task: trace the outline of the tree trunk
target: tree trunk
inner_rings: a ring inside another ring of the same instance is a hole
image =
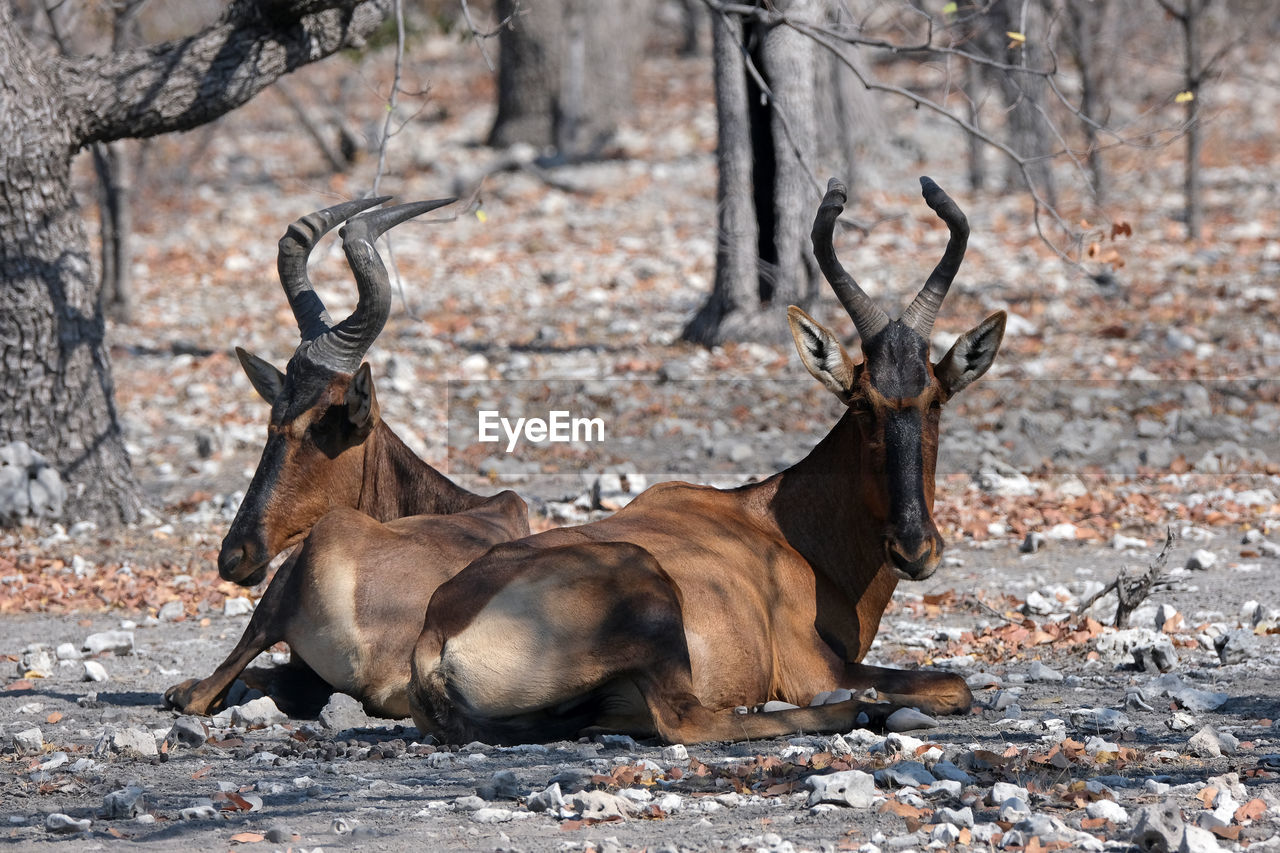
[[[1108,62],[1115,54],[1104,51],[1104,39],[1109,37],[1112,26],[1112,11],[1109,0],[1065,0],[1066,30],[1069,48],[1080,74],[1081,84],[1080,110],[1095,207],[1100,208],[1104,205],[1109,187],[1097,126],[1106,123],[1109,111],[1108,72],[1113,66]]]
[[[1202,130],[1199,118],[1201,110],[1201,87],[1204,69],[1202,68],[1200,18],[1213,0],[1185,0],[1184,14],[1180,18],[1184,33],[1186,90],[1192,98],[1186,102],[1187,137],[1184,189],[1187,240],[1198,241],[1201,232],[1202,214],[1201,178],[1199,165],[1202,145]]]
[[[1038,75],[993,69],[989,72],[994,77],[1006,107],[1006,140],[1010,148],[1028,162],[1024,169],[1012,160],[1006,161],[1005,186],[1030,186],[1043,194],[1052,206],[1056,195],[1049,159],[1053,149],[1052,127],[1043,112],[1046,84]],[[1040,68],[1043,47],[1030,38],[1020,43],[1014,42],[1006,33],[1042,32],[1046,28],[1033,25],[1026,17],[1037,10],[1023,0],[993,0],[977,25],[979,29],[976,45],[989,57],[1009,65],[1031,68]]]
[[[141,504],[137,485],[131,473],[113,400],[113,385],[104,338],[105,326],[91,265],[88,239],[71,191],[71,153],[77,148],[66,119],[67,106],[60,81],[44,67],[35,63],[0,5],[0,138],[7,141],[0,145],[0,291],[0,444],[22,439],[51,461],[69,486],[68,514],[75,516],[130,522],[137,520]]]
[[[0,1],[0,443],[22,440],[53,462],[68,486],[67,515],[74,520],[91,519],[107,524],[138,519],[142,500],[129,466],[114,402],[99,280],[93,274],[88,240],[71,187],[71,157],[84,146],[196,127],[242,104],[283,73],[359,42],[385,18],[390,1],[277,0],[266,13],[257,3],[246,0],[229,5],[222,19],[201,33],[172,42],[97,56],[67,58],[32,51],[13,23],[10,4]]]
[[[523,0],[511,25],[503,29],[500,36],[497,115],[487,142],[494,147],[525,143],[541,148],[554,147],[564,159],[595,155],[611,139],[620,121],[630,112],[635,71],[644,49],[653,12],[652,0]],[[501,20],[515,12],[516,0],[498,0],[496,14]]]
[[[817,64],[814,41],[787,27],[766,27],[729,15],[713,15],[714,62],[718,121],[718,233],[716,278],[712,292],[682,332],[682,339],[710,346],[730,340],[786,341],[788,334],[784,310],[787,304],[810,305],[816,293],[816,269],[808,246],[807,225],[822,190],[812,173],[819,76],[828,83],[829,68]],[[796,0],[790,3],[774,2],[772,6],[791,13],[817,15],[820,0]],[[767,95],[746,66],[748,55],[772,96]],[[829,97],[830,85],[820,86]]]

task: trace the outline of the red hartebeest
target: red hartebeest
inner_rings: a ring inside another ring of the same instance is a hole
[[[969,225],[958,207],[933,181],[924,178],[924,199],[949,227],[950,238],[942,259],[901,319],[890,321],[842,268],[832,246],[832,230],[847,196],[841,183],[831,181],[811,234],[818,263],[861,333],[864,360],[855,365],[834,335],[796,307],[788,309],[791,328],[804,366],[849,407],[836,426],[801,462],[763,481],[728,491],[676,482],[657,485],[610,518],[579,527],[554,530],[495,547],[438,589],[414,652],[410,700],[417,727],[455,742],[571,738],[586,727],[657,736],[668,742],[723,741],[852,728],[863,713],[875,724],[898,704],[944,714],[968,710],[972,697],[963,679],[951,673],[891,670],[862,664],[897,581],[930,577],[941,561],[943,543],[931,515],[941,405],[990,368],[1003,334],[1005,314],[996,313],[960,337],[945,357],[931,365],[928,341],[937,311],[963,257]],[[804,706],[821,690],[875,688],[890,704],[856,700],[771,713],[737,715],[733,708],[777,699]]]
[[[409,659],[429,600],[436,587],[493,545],[529,534],[527,504],[510,490],[487,498],[464,490],[417,457],[381,419],[368,364],[361,361],[388,318],[391,296],[387,273],[372,244],[380,234],[399,223],[453,200],[422,202],[362,213],[387,198],[355,200],[311,214],[293,223],[279,243],[279,276],[303,338],[284,372],[238,348],[236,352],[254,387],[272,405],[267,441],[257,471],[223,542],[218,563],[221,577],[247,586],[261,582],[273,557],[302,540],[302,545],[276,572],[235,649],[211,676],[170,687],[165,701],[187,713],[209,713],[221,705],[234,681],[259,653],[282,639],[292,647],[291,688],[319,687],[348,693],[363,701],[369,713],[396,718],[408,716]],[[321,235],[357,213],[342,230],[343,246],[359,290],[359,303],[350,317],[334,325],[306,275],[307,258]],[[308,668],[326,683],[317,685]]]

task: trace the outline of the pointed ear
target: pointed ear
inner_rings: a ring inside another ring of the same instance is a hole
[[[253,387],[262,398],[272,405],[284,387],[285,375],[273,365],[262,359],[237,346],[235,351],[241,364]]]
[[[854,365],[844,348],[834,334],[796,306],[789,306],[788,311],[788,321],[799,354],[806,369],[842,400],[847,400],[854,381]]]
[[[366,362],[361,365],[353,376],[346,390],[345,399],[349,421],[358,434],[364,436],[371,432],[378,420],[380,414],[372,379],[370,365]]]
[[[947,395],[951,397],[983,375],[992,365],[1003,337],[1007,315],[1003,310],[993,314],[958,338],[946,355],[935,365],[934,372]]]

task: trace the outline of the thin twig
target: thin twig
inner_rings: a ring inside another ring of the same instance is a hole
[[[394,0],[394,13],[397,31],[397,36],[393,83],[387,102],[382,134],[379,143],[379,152],[377,166],[372,186],[371,195],[378,196],[381,180],[385,170],[388,146],[391,135],[391,125],[397,102],[403,68],[405,37],[402,0]]]
[[[468,0],[460,0],[461,7],[469,29],[479,48],[482,56],[490,72],[497,70],[486,49],[484,42],[489,39],[497,36],[509,24],[514,20],[520,9],[520,1],[516,0],[513,5],[512,12],[493,29],[489,31],[481,31],[476,25],[471,13]]]

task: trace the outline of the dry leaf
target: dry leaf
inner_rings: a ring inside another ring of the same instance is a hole
[[[265,840],[265,835],[254,832],[245,831],[233,834],[229,840],[233,843],[239,844],[260,842]]]

